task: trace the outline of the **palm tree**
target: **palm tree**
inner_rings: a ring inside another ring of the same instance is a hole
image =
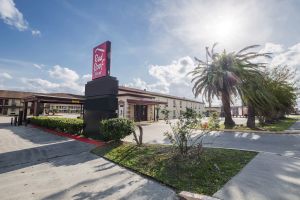
[[[278,102],[274,96],[266,86],[266,81],[265,77],[261,74],[256,75],[258,76],[252,77],[248,77],[247,79],[241,87],[242,95],[242,101],[246,104],[248,108],[247,121],[247,127],[251,128],[252,129],[256,128],[255,123],[255,116],[258,114],[262,114],[261,112],[265,110],[269,110],[269,111],[274,109],[274,104],[275,106]]]
[[[236,124],[232,119],[230,102],[231,103],[232,96],[241,96],[242,98],[243,94],[241,86],[246,82],[249,77],[254,77],[261,74],[261,70],[264,66],[264,63],[257,63],[251,62],[255,59],[259,57],[270,57],[270,53],[265,53],[249,52],[249,50],[258,47],[259,45],[248,46],[236,53],[235,52],[227,53],[225,50],[221,53],[215,53],[214,50],[216,42],[211,49],[206,48],[206,54],[209,59],[205,62],[197,58],[194,58],[199,65],[192,71],[189,73],[193,75],[192,83],[194,81],[193,92],[196,97],[202,94],[206,101],[210,102],[215,97],[219,99],[221,98],[225,116],[225,120],[224,124],[226,129],[232,127]]]

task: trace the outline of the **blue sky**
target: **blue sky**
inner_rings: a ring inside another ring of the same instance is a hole
[[[285,1],[276,0],[250,1],[205,1],[195,0],[143,1],[135,0],[119,1],[115,0],[109,1],[91,0],[87,1],[79,0],[51,0],[46,1],[32,0],[0,0],[0,89],[26,90],[44,92],[63,92],[82,93],[86,81],[90,80],[93,47],[107,40],[112,41],[112,59],[111,74],[117,77],[122,85],[162,92],[181,96],[192,97],[190,77],[185,76],[187,72],[195,67],[194,56],[203,58],[205,46],[210,46],[215,42],[219,42],[218,49],[238,50],[248,45],[255,44],[262,44],[261,49],[270,51],[274,53],[274,58],[270,61],[273,65],[282,64],[287,64],[294,68],[300,68],[300,1],[295,0]]]

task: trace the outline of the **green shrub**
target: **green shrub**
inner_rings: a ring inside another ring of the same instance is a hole
[[[59,131],[68,133],[73,134],[81,134],[83,130],[84,124],[82,119],[61,118],[58,117],[34,117],[30,118],[30,123],[47,128],[52,129]]]
[[[122,118],[111,118],[113,119],[108,119],[100,121],[100,131],[103,136],[103,139],[107,141],[111,140],[115,141],[119,141],[129,135],[134,132],[135,128],[134,122],[130,120]]]
[[[211,130],[218,130],[220,127],[220,123],[219,116],[217,112],[212,112],[210,115],[209,119],[208,120],[208,128]]]

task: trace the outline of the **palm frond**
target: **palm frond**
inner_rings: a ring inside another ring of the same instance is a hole
[[[237,54],[239,54],[243,52],[253,48],[257,48],[261,46],[259,45],[252,45],[248,46],[240,50]]]

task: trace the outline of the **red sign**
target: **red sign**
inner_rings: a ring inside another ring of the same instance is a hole
[[[92,80],[109,75],[110,73],[110,60],[111,42],[109,41],[107,41],[97,46],[93,49],[93,63],[92,76]]]

